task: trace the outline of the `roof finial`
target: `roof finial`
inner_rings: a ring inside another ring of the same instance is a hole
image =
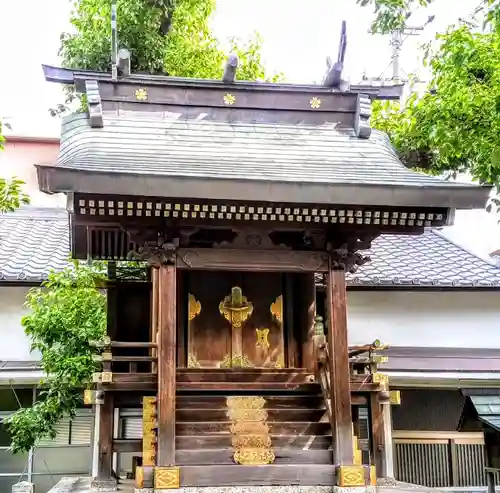
[[[324,77],[323,82],[324,86],[337,88],[340,87],[342,80],[342,74],[343,68],[347,41],[346,22],[344,19],[342,22],[337,62],[333,64],[330,58],[331,57],[327,57],[327,72]]]
[[[227,59],[225,65],[222,81],[225,83],[234,83],[236,75],[236,72],[239,62],[238,56],[235,54],[230,54]]]

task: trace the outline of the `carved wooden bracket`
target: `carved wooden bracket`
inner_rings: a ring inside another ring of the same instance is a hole
[[[135,251],[129,252],[128,259],[136,261],[145,262],[150,266],[155,267],[159,267],[162,265],[174,265],[176,262],[176,254],[178,245],[178,241],[175,240],[171,242],[146,242]]]
[[[346,272],[355,273],[359,266],[363,265],[371,260],[369,256],[365,256],[360,253],[347,250],[336,250],[331,253],[332,269],[341,269]]]
[[[85,86],[87,99],[89,119],[90,125],[93,128],[103,128],[103,117],[101,99],[98,82],[95,80],[85,80]]]

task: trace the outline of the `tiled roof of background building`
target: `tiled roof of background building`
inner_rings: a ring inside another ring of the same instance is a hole
[[[13,213],[4,214],[0,215],[0,281],[28,281],[36,282],[46,278],[50,270],[62,270],[67,263],[69,252],[69,235],[68,218],[66,210],[52,209],[42,209],[27,207]]]
[[[473,287],[500,288],[500,269],[456,245],[438,231],[429,231],[419,236],[384,235],[374,240],[371,251],[365,252],[373,260],[358,269],[358,273],[348,275],[348,286],[396,287]],[[66,210],[50,209],[38,209],[28,207],[14,213],[0,215],[0,282],[27,281],[37,282],[46,278],[51,269],[60,270],[66,265],[69,252],[69,235],[68,218]]]
[[[383,235],[375,240],[368,254],[372,261],[359,268],[356,274],[349,276],[349,285],[389,286],[456,287],[500,287],[500,268],[474,255],[445,237],[441,232],[434,230],[418,236],[404,235]]]

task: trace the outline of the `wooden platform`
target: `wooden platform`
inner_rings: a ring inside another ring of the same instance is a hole
[[[334,485],[334,475],[331,426],[326,415],[326,408],[320,387],[305,369],[281,369],[271,370],[249,369],[179,369],[177,374],[176,423],[176,464],[181,467],[181,486],[288,485]],[[276,460],[270,465],[240,465],[235,463],[232,431],[227,398],[232,396],[262,397],[271,445]],[[140,453],[142,440],[115,440],[113,446],[115,451]],[[366,401],[366,397],[359,395],[360,399]]]

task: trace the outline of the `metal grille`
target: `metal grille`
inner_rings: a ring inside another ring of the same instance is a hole
[[[447,442],[421,443],[395,441],[395,461],[396,469],[395,473],[396,477],[399,481],[431,487],[452,487],[450,479],[450,470],[451,466],[450,461]]]
[[[90,245],[92,257],[104,260],[116,260],[118,259],[127,260],[128,253],[133,250],[135,251],[137,247],[134,243],[130,241],[127,233],[119,230],[109,231],[98,229],[93,229],[91,232]]]

